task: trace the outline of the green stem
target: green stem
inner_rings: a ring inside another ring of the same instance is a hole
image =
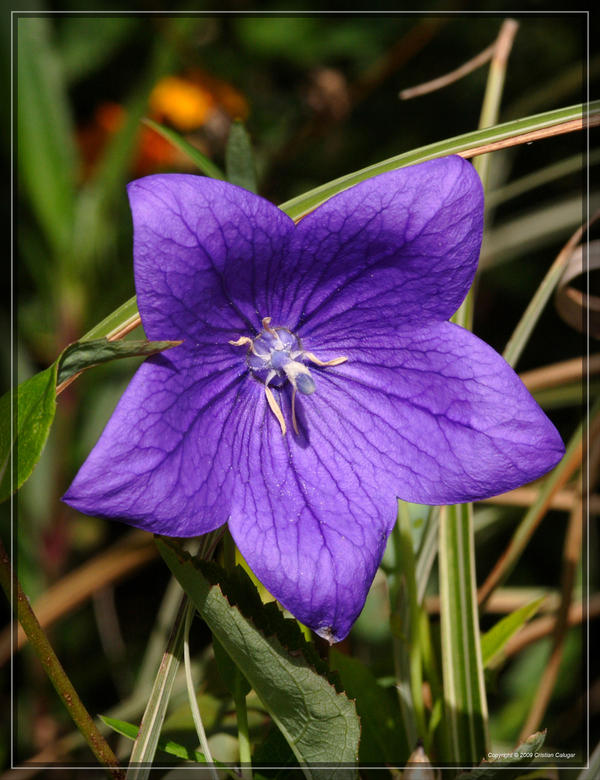
[[[99,762],[106,767],[110,776],[116,780],[123,780],[124,772],[119,767],[119,763],[111,748],[98,730],[67,675],[35,615],[12,567],[7,553],[0,539],[0,579],[2,587],[30,643],[50,680],[73,720]]]
[[[253,780],[252,767],[251,746],[249,737],[246,698],[243,688],[243,679],[239,669],[236,668],[236,672],[234,696],[234,702],[236,708],[239,750],[241,770],[241,774],[244,780]]]
[[[503,23],[497,39],[495,52],[490,64],[478,128],[483,131],[497,123],[504,82],[508,56],[518,24],[513,20],[508,19]],[[472,329],[474,305],[474,287],[472,287],[460,307],[452,318],[453,322],[470,330]],[[480,155],[473,164],[481,179],[484,192],[487,193],[488,177],[489,154]]]
[[[196,610],[194,604],[187,598],[187,603],[183,641],[183,650],[185,671],[189,703],[201,748],[209,768],[209,772],[214,780],[219,780],[214,764],[208,743],[197,701],[194,683],[192,677],[189,647],[189,631]]]
[[[244,780],[252,780],[252,767],[251,746],[249,736],[246,697],[244,690],[245,682],[241,672],[236,665],[235,670],[235,679],[233,695],[237,718],[238,739],[241,769],[241,775]],[[235,543],[228,529],[226,529],[223,539],[223,559],[224,567],[228,573],[232,572],[236,564],[236,548]]]
[[[139,730],[131,753],[127,775],[127,780],[145,780],[150,774],[151,764],[154,757],[172,688],[182,655],[184,627],[187,603],[187,599],[182,598],[177,615],[173,624],[167,645],[144,712]]]
[[[409,622],[407,626],[411,688],[412,698],[416,723],[419,737],[424,740],[428,740],[428,731],[425,718],[425,710],[422,692],[423,688],[422,659],[419,637],[419,606],[417,598],[417,590],[415,578],[415,559],[409,513],[405,502],[399,502],[398,518],[395,531],[399,536],[399,541],[398,545],[401,553],[401,560],[407,588]],[[426,751],[430,750],[430,745],[426,742],[425,747]]]

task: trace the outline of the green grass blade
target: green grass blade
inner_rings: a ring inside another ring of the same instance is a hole
[[[139,315],[136,296],[133,296],[96,325],[81,338],[80,341],[88,341],[104,337],[110,338],[115,333],[121,329],[133,324],[139,320]]]
[[[238,120],[232,123],[226,149],[226,168],[228,181],[254,193],[258,193],[254,155],[250,138],[242,122]]]
[[[545,129],[566,121],[581,119],[585,107],[581,104],[572,106],[531,116],[472,132],[406,152],[324,184],[282,204],[280,208],[295,219],[315,208],[321,203],[339,192],[367,179],[384,172],[439,157],[464,152],[488,143],[510,139],[535,130]],[[600,111],[600,100],[590,104],[590,111]]]
[[[514,137],[532,130],[545,128],[564,121],[580,118],[583,110],[582,104],[536,115],[460,136],[411,151],[329,182],[298,197],[281,204],[280,208],[294,218],[298,217],[338,192],[382,172],[447,154],[457,153],[478,146],[487,141]],[[131,298],[86,334],[83,339],[97,338],[108,335],[136,317],[137,313],[135,298]],[[600,110],[600,100],[590,104],[590,110]]]
[[[440,520],[439,564],[442,656],[445,718],[450,755],[443,758],[454,763],[479,763],[487,753],[487,708],[479,634],[471,505],[448,506],[442,512]]]
[[[190,159],[203,173],[212,178],[223,180],[225,179],[223,172],[208,158],[179,134],[173,130],[162,125],[149,118],[144,118],[144,123],[172,144],[177,149]]]
[[[18,19],[17,36],[17,91],[19,172],[33,209],[51,247],[59,260],[63,258],[68,246],[75,205],[75,184],[78,160],[74,142],[74,135],[60,59],[51,41],[50,19],[41,17],[26,17]]]
[[[516,610],[499,621],[481,637],[481,641],[482,659],[484,667],[488,667],[497,660],[509,639],[536,613],[546,597],[543,596]]]
[[[577,232],[574,237],[568,242],[558,255],[533,296],[509,340],[509,341],[502,355],[511,366],[515,366],[525,347],[529,338],[547,303],[558,284],[569,261],[577,239],[579,236]]]
[[[153,759],[158,746],[161,731],[176,674],[183,654],[183,641],[187,603],[187,599],[183,599],[168,642],[159,671],[155,679],[151,694],[146,707],[140,728],[132,750],[127,776],[127,780],[144,780],[149,776]]]

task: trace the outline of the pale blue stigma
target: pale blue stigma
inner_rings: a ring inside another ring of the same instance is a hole
[[[298,391],[305,395],[311,395],[315,390],[315,383],[311,375],[307,373],[301,373],[296,376],[296,386]]]

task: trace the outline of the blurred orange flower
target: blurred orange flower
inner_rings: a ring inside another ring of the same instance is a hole
[[[183,76],[167,76],[160,80],[151,92],[148,107],[149,116],[157,122],[168,125],[182,133],[197,133],[201,130],[209,131],[212,143],[225,143],[230,122],[234,119],[246,119],[249,112],[248,104],[244,96],[228,83],[196,69]],[[92,122],[78,131],[78,138],[84,161],[84,177],[89,176],[110,137],[120,129],[125,119],[125,109],[117,103],[107,101],[96,108]],[[140,176],[172,166],[188,167],[189,161],[169,142],[149,127],[141,126],[139,132],[136,150],[131,167],[133,174]],[[208,140],[195,136],[191,141],[202,148],[203,152],[210,153]]]

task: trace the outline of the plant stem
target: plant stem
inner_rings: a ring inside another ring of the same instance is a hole
[[[0,539],[0,578],[3,589],[13,609],[45,671],[72,718],[99,762],[103,765],[114,780],[123,780],[124,774],[114,753],[97,728],[82,702],[55,653],[46,635],[40,626],[15,573],[12,569],[8,555]]]
[[[243,677],[236,665],[233,695],[237,718],[238,740],[241,769],[241,775],[244,780],[252,780],[251,747],[249,738],[246,697],[243,687]],[[228,573],[232,572],[236,565],[236,546],[228,529],[226,529],[223,538],[223,561],[224,567]]]
[[[237,723],[241,773],[243,780],[252,780],[252,769],[251,746],[249,737],[247,711],[246,700],[246,696],[242,688],[243,680],[240,672],[236,668],[236,681],[234,695],[234,700],[237,716]]]
[[[483,130],[497,123],[505,76],[507,60],[518,25],[514,20],[508,19],[502,25],[495,44],[495,51],[490,65],[478,128]],[[458,310],[453,316],[452,321],[470,330],[472,329],[474,292],[472,287]],[[480,154],[474,164],[482,183],[484,192],[487,192],[487,186],[489,155],[485,154]]]
[[[187,598],[187,603],[183,641],[183,651],[185,671],[189,703],[201,748],[208,765],[213,780],[219,780],[213,761],[203,724],[197,701],[194,684],[192,676],[189,649],[189,631],[196,610],[194,604]]]

